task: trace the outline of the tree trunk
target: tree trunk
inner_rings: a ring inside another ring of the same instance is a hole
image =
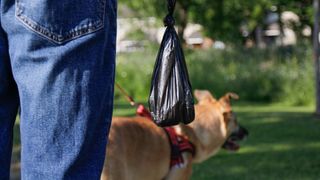
[[[315,79],[316,97],[316,112],[315,112],[317,116],[320,116],[320,80],[319,61],[319,0],[314,0],[313,4],[314,10],[314,20],[313,39],[313,54],[315,66]]]
[[[258,25],[255,30],[254,32],[255,34],[255,39],[257,47],[260,48],[260,49],[265,47],[265,45],[263,41],[263,31],[261,25]]]
[[[280,46],[282,46],[285,44],[283,43],[284,37],[284,28],[281,15],[282,15],[283,10],[282,9],[282,4],[279,4],[277,7],[277,13],[279,18],[278,20],[280,35],[279,34],[280,42]]]
[[[183,3],[177,2],[177,7],[176,5],[178,16],[178,24],[179,22],[178,31],[178,35],[182,44],[185,44],[185,39],[183,38],[184,32],[187,26],[188,22],[188,6],[186,5],[181,4]]]

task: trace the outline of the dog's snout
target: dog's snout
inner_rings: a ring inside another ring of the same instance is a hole
[[[247,129],[240,125],[239,126],[237,129],[237,131],[232,133],[230,137],[231,139],[235,141],[244,139],[245,138],[249,135],[249,133]]]

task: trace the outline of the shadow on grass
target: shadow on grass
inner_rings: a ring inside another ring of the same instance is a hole
[[[194,174],[192,179],[196,180],[209,179],[237,180],[242,179],[248,180],[250,179],[255,180],[270,179],[274,180],[277,179],[282,180],[286,179],[290,180],[297,179],[295,180],[310,179],[318,179],[320,175],[319,169],[320,165],[320,159],[318,153],[320,148],[311,148],[307,147],[305,148],[298,148],[281,151],[271,150],[263,152],[253,152],[246,154],[232,154],[224,152],[202,164],[194,166]]]
[[[193,180],[221,179],[225,180],[238,179],[290,179],[318,179],[320,176],[320,140],[320,120],[313,117],[310,112],[298,112],[286,111],[280,112],[277,111],[263,112],[246,111],[238,113],[238,118],[241,124],[249,130],[250,134],[248,138],[245,142],[241,143],[242,147],[239,152],[234,153],[230,153],[223,150],[215,156],[201,164],[194,166]]]

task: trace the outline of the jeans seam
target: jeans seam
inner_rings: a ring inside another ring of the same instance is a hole
[[[18,20],[26,27],[39,35],[40,35],[45,38],[52,41],[57,44],[62,44],[68,41],[70,41],[79,37],[87,35],[95,32],[104,28],[105,15],[106,11],[106,0],[99,0],[101,8],[103,11],[102,16],[102,20],[100,19],[96,20],[93,24],[88,24],[84,27],[79,28],[81,29],[76,30],[72,29],[67,32],[64,34],[58,34],[51,31],[29,18],[23,14],[23,10],[20,6],[19,4],[19,0],[16,0],[16,6],[15,15]]]

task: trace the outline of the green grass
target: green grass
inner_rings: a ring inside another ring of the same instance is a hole
[[[243,103],[235,103],[234,111],[237,113],[239,122],[249,130],[250,134],[248,138],[242,143],[240,151],[233,153],[222,150],[215,156],[204,162],[194,166],[192,180],[210,180],[214,179],[223,180],[264,180],[262,179],[272,180],[277,179],[282,180],[286,179],[291,180],[307,180],[320,179],[320,119],[315,118],[312,113],[313,107],[286,107],[279,105]],[[115,105],[114,116],[129,116],[134,115],[135,109],[126,103],[117,101]],[[14,161],[18,161],[18,153],[20,149],[19,140],[16,135],[15,142],[15,146]],[[18,134],[19,123],[15,128],[16,134]]]
[[[207,180],[216,179],[231,180],[248,179],[256,180],[269,179],[273,180],[275,179],[284,180],[320,179],[320,119],[316,119],[312,114],[312,108],[308,107],[286,107],[274,106],[252,105],[250,106],[239,106],[235,107],[240,123],[250,131],[250,135],[246,141],[241,143],[242,146],[239,152],[233,153],[222,150],[215,156],[201,164],[194,166],[194,173],[192,179],[197,180]]]

